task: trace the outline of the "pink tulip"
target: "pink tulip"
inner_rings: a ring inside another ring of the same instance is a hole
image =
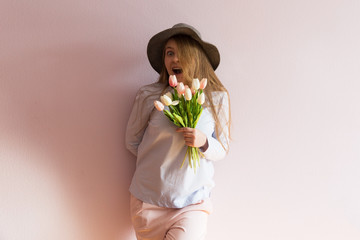
[[[154,105],[157,110],[159,111],[163,111],[164,110],[164,106],[161,102],[157,101],[154,101]]]
[[[170,75],[169,78],[169,85],[172,87],[176,87],[178,83],[177,80],[176,76],[174,75]]]
[[[172,101],[173,99],[173,97],[171,92],[168,92],[164,95],[168,96]]]
[[[185,92],[185,96],[184,94],[186,100],[188,100],[188,101],[192,99],[192,93],[190,88],[187,88]]]
[[[200,89],[204,89],[206,87],[207,83],[207,78],[203,78],[200,82]]]
[[[179,95],[181,95],[185,93],[185,87],[183,83],[181,82],[177,85],[176,89]]]
[[[191,88],[187,85],[185,85],[185,92],[186,94],[186,90],[189,89],[190,89],[192,94],[194,95],[196,92],[197,91]]]
[[[161,103],[167,106],[171,105],[172,101],[171,98],[167,97],[169,96],[164,95],[160,97]]]
[[[194,90],[198,90],[200,88],[200,84],[199,79],[195,78],[194,80],[193,78],[192,85],[192,89]]]
[[[201,106],[205,101],[205,96],[204,92],[200,94],[197,100],[197,101]]]

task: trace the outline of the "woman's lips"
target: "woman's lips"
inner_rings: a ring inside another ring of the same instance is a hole
[[[182,69],[180,68],[173,68],[172,70],[175,75],[181,74],[182,73]]]

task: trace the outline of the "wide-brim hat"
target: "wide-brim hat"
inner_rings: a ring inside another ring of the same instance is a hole
[[[217,68],[220,62],[220,55],[218,49],[213,45],[202,40],[201,37],[200,32],[193,27],[187,24],[179,23],[170,28],[160,32],[152,37],[149,42],[147,48],[147,54],[150,64],[154,68],[156,72],[160,73],[162,69],[163,65],[163,50],[166,43],[168,39],[176,35],[185,35],[189,36],[199,43],[203,49],[214,70]]]

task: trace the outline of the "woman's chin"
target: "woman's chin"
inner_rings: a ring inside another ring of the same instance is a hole
[[[184,78],[183,80],[183,74],[181,73],[177,74],[175,74],[176,78],[178,82],[183,82]]]

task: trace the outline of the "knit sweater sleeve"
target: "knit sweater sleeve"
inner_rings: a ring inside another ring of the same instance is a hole
[[[153,104],[154,100],[158,98],[160,93],[163,88],[163,84],[156,83],[155,84],[151,84],[140,88],[136,95],[131,113],[127,124],[125,138],[125,143],[128,150],[136,156],[137,156],[138,148],[143,138],[144,133],[148,125],[149,118],[151,113],[154,109],[154,105]]]
[[[222,129],[220,136],[217,137],[215,131],[215,126],[212,133],[206,137],[208,141],[208,146],[207,150],[203,152],[206,159],[214,161],[221,160],[226,156],[229,146],[229,105],[228,94],[225,92],[217,92],[213,97],[213,99],[218,118]]]

